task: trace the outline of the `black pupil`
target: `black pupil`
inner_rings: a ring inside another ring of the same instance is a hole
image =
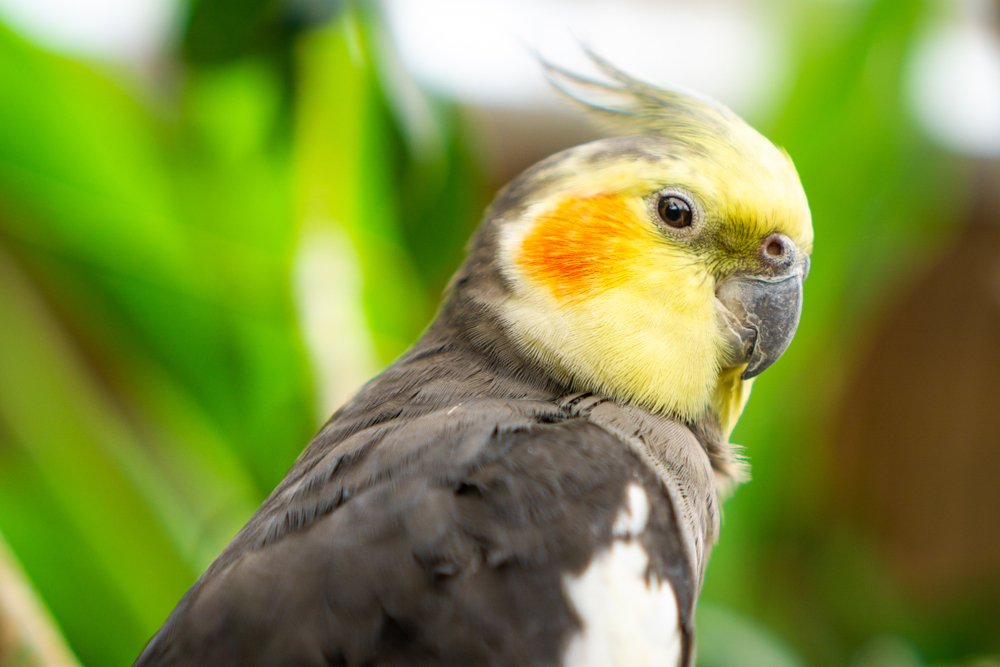
[[[659,212],[662,219],[668,224],[677,228],[685,227],[691,224],[692,220],[691,210],[688,204],[684,201],[676,197],[668,196],[660,199],[659,206]]]

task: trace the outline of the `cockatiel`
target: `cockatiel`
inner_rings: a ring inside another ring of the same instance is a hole
[[[606,78],[598,82],[549,66],[556,86],[577,89],[585,104],[618,121],[630,133],[567,149],[531,167],[502,190],[489,208],[435,320],[413,347],[334,414],[260,509],[185,596],[139,657],[136,665],[401,666],[430,665],[692,665],[693,616],[709,550],[718,533],[720,494],[740,477],[741,466],[727,440],[748,396],[751,378],[771,365],[788,345],[798,323],[813,237],[807,200],[789,156],[718,103],[641,83],[595,57]],[[598,105],[583,94],[611,100]]]

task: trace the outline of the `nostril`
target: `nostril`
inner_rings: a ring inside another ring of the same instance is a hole
[[[769,264],[778,268],[784,268],[795,261],[795,248],[791,241],[787,236],[778,233],[774,233],[765,238],[761,246],[761,253],[763,260]]]

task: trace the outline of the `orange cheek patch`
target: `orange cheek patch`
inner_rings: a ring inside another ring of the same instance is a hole
[[[534,281],[548,287],[559,300],[580,298],[597,291],[620,284],[628,278],[630,266],[639,254],[646,235],[643,224],[639,221],[622,195],[598,195],[592,197],[565,200],[552,210],[540,216],[523,241],[516,260],[523,272]]]

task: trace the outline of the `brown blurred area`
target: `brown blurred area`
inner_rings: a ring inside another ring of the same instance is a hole
[[[994,162],[975,163],[973,205],[951,239],[941,239],[948,248],[891,299],[844,393],[834,439],[836,470],[835,504],[841,517],[869,534],[895,575],[917,603],[947,607],[963,596],[1000,596],[1000,313],[1000,164]]]

